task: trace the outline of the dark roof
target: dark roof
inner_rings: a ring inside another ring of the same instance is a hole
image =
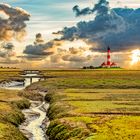
[[[102,66],[106,66],[106,63],[104,62],[100,65]]]
[[[118,65],[114,62],[112,62],[111,66]]]

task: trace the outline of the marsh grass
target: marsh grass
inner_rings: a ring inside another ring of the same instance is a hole
[[[30,104],[28,100],[20,96],[19,97],[19,92],[15,90],[10,90],[0,89],[0,139],[3,140],[7,140],[11,139],[12,140],[25,140],[28,138],[25,138],[21,132],[20,132],[18,128],[19,124],[21,124],[24,120],[25,119],[23,113],[22,115],[21,109],[28,108],[29,108]]]
[[[100,89],[66,89],[66,90],[47,95],[46,98],[49,97],[49,101],[52,102],[48,113],[51,119],[51,123],[46,134],[51,135],[52,140],[58,139],[62,139],[65,134],[67,136],[63,139],[75,140],[87,140],[91,139],[100,140],[115,140],[120,139],[125,140],[138,140],[140,131],[139,122],[140,116],[133,116],[133,114],[130,116],[125,115],[125,112],[130,112],[132,113],[139,112],[139,104],[135,104],[140,101],[137,97],[137,94],[139,98],[140,89],[128,89],[130,90],[122,89],[115,89],[109,92],[109,89],[104,90]],[[108,112],[121,112],[122,114],[118,116],[114,115],[107,115]],[[94,112],[98,113],[106,112],[106,114],[100,115],[94,115]],[[78,133],[77,130],[75,135],[70,135],[71,133],[75,133],[73,130],[78,129]],[[54,137],[56,134],[59,135],[59,138]],[[60,129],[59,126],[64,126],[62,127],[66,129]],[[51,95],[53,99],[51,100]],[[55,126],[53,125],[51,124],[55,124]],[[89,100],[90,97],[90,102]]]
[[[140,139],[140,133],[139,116],[134,116],[136,112],[140,113],[139,105],[140,93],[140,71],[112,70],[66,70],[68,71],[60,70],[56,70],[52,71],[44,71],[43,73],[48,76],[55,77],[39,83],[40,85],[49,89],[49,93],[46,97],[46,100],[51,103],[48,113],[51,119],[51,123],[46,133],[50,136],[50,140],[59,140],[63,139],[74,140],[128,140],[136,140]],[[113,112],[120,113],[119,115],[107,114]],[[128,112],[133,113],[128,116]],[[100,114],[93,114],[98,112]],[[56,89],[51,92],[52,89]]]
[[[18,69],[16,70],[8,69],[0,69],[0,82],[5,81],[17,80],[22,79],[20,76],[20,72],[22,72]]]

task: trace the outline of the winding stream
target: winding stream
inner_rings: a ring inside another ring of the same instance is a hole
[[[45,125],[43,125],[44,122],[48,122],[49,123],[47,118],[46,117],[46,110],[48,109],[49,105],[44,102],[35,101],[31,101],[31,105],[30,109],[27,109],[22,112],[25,114],[26,120],[20,127],[20,129],[29,140],[46,140],[48,139],[46,135],[45,136],[45,131],[44,132],[43,128],[45,129]]]
[[[36,107],[34,107],[33,106],[32,111],[36,112],[40,114],[41,115],[34,120],[29,123],[26,129],[26,130],[29,129],[27,130],[33,134],[33,139],[44,140],[45,140],[44,132],[42,129],[38,129],[42,126],[39,125],[42,124],[43,121],[46,116],[46,113],[43,111],[39,109],[45,105],[45,102],[42,102],[44,103],[40,103],[42,104]],[[44,136],[43,138],[40,137],[41,135]]]
[[[30,101],[31,103],[31,105],[29,109],[26,109],[22,111],[25,116],[26,119],[24,123],[21,124],[19,128],[22,133],[30,140],[48,140],[48,138],[45,133],[46,124],[49,125],[49,120],[46,115],[46,113],[49,107],[49,104],[44,101],[43,102],[39,101]],[[9,86],[5,86],[4,88],[14,90],[21,90],[25,88],[30,85],[30,80],[29,78],[25,78],[25,84],[18,85],[17,86],[15,82],[7,84]],[[35,82],[39,81],[39,78],[33,78],[33,81],[31,82]],[[37,74],[35,74],[28,74],[25,76],[33,76]],[[42,94],[44,97],[46,93],[39,93]]]

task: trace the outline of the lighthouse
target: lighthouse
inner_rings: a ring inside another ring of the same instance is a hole
[[[110,47],[108,47],[107,54],[107,67],[110,68],[111,64],[111,55],[110,52],[111,54]]]
[[[100,67],[105,68],[117,68],[118,67],[116,63],[115,62],[111,62],[111,51],[109,46],[107,49],[107,62],[103,62]]]

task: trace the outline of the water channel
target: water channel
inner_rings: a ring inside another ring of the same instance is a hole
[[[49,125],[49,120],[46,113],[49,107],[49,104],[44,101],[30,101],[31,103],[31,105],[29,109],[26,109],[22,111],[25,116],[26,119],[24,123],[21,124],[19,128],[22,133],[30,140],[48,140],[48,138],[45,133],[46,125],[46,124]],[[25,79],[24,83],[14,81],[8,82],[10,83],[6,83],[2,85],[1,86],[1,87],[12,90],[22,90],[28,86],[30,85],[30,78],[25,78]],[[39,81],[39,78],[33,78],[32,81],[32,83]],[[25,76],[35,76],[38,74],[27,74]],[[41,93],[44,97],[46,93]]]

